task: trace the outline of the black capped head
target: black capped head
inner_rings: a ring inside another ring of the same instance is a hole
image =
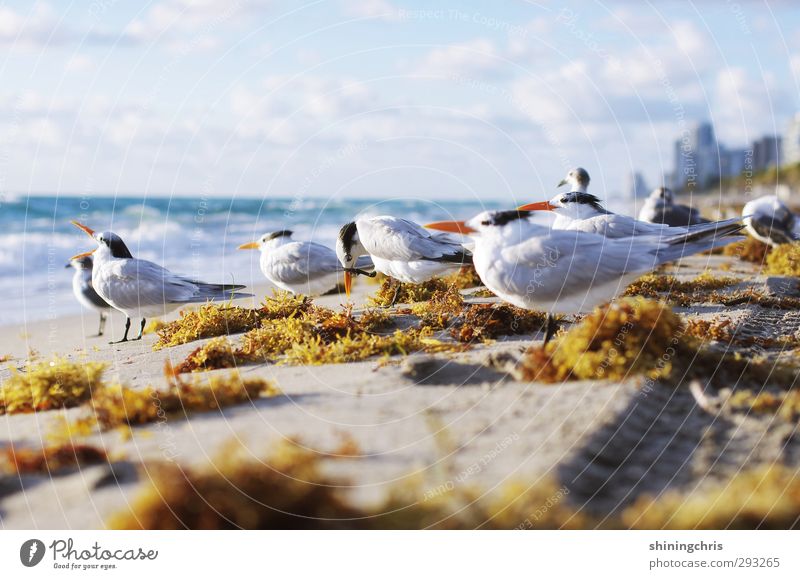
[[[264,235],[262,239],[265,242],[275,239],[280,238],[288,238],[293,235],[293,231],[289,230],[280,230]]]
[[[351,268],[360,254],[361,249],[356,223],[350,222],[341,227],[339,232],[336,244],[336,254],[344,268]]]
[[[487,212],[485,216],[481,218],[480,225],[485,226],[504,226],[514,221],[522,219],[526,219],[531,215],[532,211],[518,210],[514,210]]]
[[[577,192],[573,191],[558,197],[556,203],[562,207],[568,208],[570,205],[575,204],[590,207],[599,212],[604,213],[608,211],[603,207],[599,198],[589,193],[583,192]]]
[[[349,222],[340,229],[339,236],[342,246],[346,253],[350,254],[357,239],[357,228],[355,222]]]
[[[114,258],[133,258],[131,253],[121,238],[113,232],[105,231],[107,232],[97,233],[94,236],[99,245],[99,249],[107,248],[107,249]]]

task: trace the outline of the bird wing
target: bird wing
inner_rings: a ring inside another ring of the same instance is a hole
[[[298,284],[305,283],[310,279],[333,273],[342,269],[335,252],[326,246],[312,242],[294,242],[282,246],[270,253],[270,267],[278,279],[287,284]]]
[[[606,216],[607,220],[605,235],[612,238],[629,237],[636,235],[662,235],[668,232],[669,226],[662,223],[654,223],[638,220],[630,216],[615,214],[610,214]]]
[[[99,308],[111,308],[111,306],[101,297],[97,294],[92,285],[90,280],[82,280],[80,288],[82,294],[90,303]]]
[[[458,263],[470,261],[470,254],[457,242],[446,236],[433,235],[417,224],[404,219],[387,216],[357,221],[360,241],[371,255],[384,259],[409,261],[426,260]]]
[[[198,292],[198,288],[195,284],[176,275],[164,268],[152,262],[134,258],[116,260],[104,267],[102,271],[104,293],[108,292],[108,297],[114,302],[116,307],[124,309],[178,302],[178,303],[191,301]]]
[[[497,269],[506,271],[504,284],[516,293],[535,293],[547,298],[581,292],[594,285],[603,285],[617,280],[626,273],[646,272],[653,267],[655,260],[652,250],[660,245],[657,238],[638,239],[634,238],[610,239],[597,235],[562,230],[552,231],[549,236],[533,238],[505,248],[501,251],[502,261],[507,265]]]

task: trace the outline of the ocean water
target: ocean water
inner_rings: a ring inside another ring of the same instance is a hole
[[[72,269],[64,269],[71,256],[92,249],[95,243],[69,222],[75,219],[98,231],[113,231],[121,236],[135,256],[157,262],[177,273],[210,282],[263,283],[264,279],[258,267],[258,252],[236,250],[238,245],[256,239],[266,232],[282,229],[293,229],[296,239],[310,239],[333,247],[339,227],[359,214],[391,214],[422,223],[435,220],[468,218],[483,210],[501,208],[499,202],[453,201],[440,202],[418,199],[383,201],[379,200],[249,199],[187,197],[173,198],[14,196],[5,195],[0,201],[0,289],[4,298],[0,307],[0,325],[48,319],[81,311],[71,292]]]

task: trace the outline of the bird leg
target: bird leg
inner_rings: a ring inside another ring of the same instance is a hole
[[[544,341],[543,345],[547,345],[555,333],[557,329],[557,325],[555,319],[553,315],[548,313],[547,318]]]
[[[394,280],[395,284],[395,289],[392,301],[391,302],[388,307],[392,307],[395,306],[398,300],[400,295],[400,291],[403,283],[398,280]]]
[[[131,324],[131,319],[128,317],[126,318],[125,331],[122,339],[117,341],[112,341],[108,343],[112,344],[120,343],[128,341],[128,335]]]
[[[142,339],[143,333],[146,323],[146,319],[144,318],[143,317],[141,323],[140,327],[140,331],[137,337],[132,339],[135,340],[140,340]]]
[[[98,333],[97,335],[98,337],[103,335],[106,319],[106,314],[102,312],[100,312],[100,316]]]

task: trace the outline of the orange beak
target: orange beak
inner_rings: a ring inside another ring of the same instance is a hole
[[[72,219],[71,223],[86,233],[91,237],[94,238],[95,231],[94,231],[88,227]]]
[[[348,299],[350,298],[351,292],[352,278],[352,274],[348,271],[344,271],[344,278],[345,292]]]
[[[424,227],[427,228],[452,233],[456,233],[464,235],[467,235],[471,233],[476,233],[477,231],[467,226],[465,222],[461,221],[441,221],[425,224]]]
[[[551,211],[558,208],[557,206],[553,205],[547,201],[532,203],[520,206],[517,209],[521,211]]]
[[[529,203],[526,205],[521,205],[517,207],[517,211],[551,211],[554,209],[558,209],[558,206],[554,205],[548,201],[540,201],[537,203]]]
[[[260,248],[258,242],[249,242],[238,246],[238,249],[242,250],[249,249],[256,249]]]
[[[88,227],[79,223],[78,221],[72,220],[71,223],[80,229],[84,231],[88,235],[94,239],[94,231]],[[87,252],[81,253],[70,258],[70,261],[91,255],[97,248]]]
[[[93,248],[93,250],[78,254],[70,258],[70,261],[91,255],[92,254],[97,250]]]

